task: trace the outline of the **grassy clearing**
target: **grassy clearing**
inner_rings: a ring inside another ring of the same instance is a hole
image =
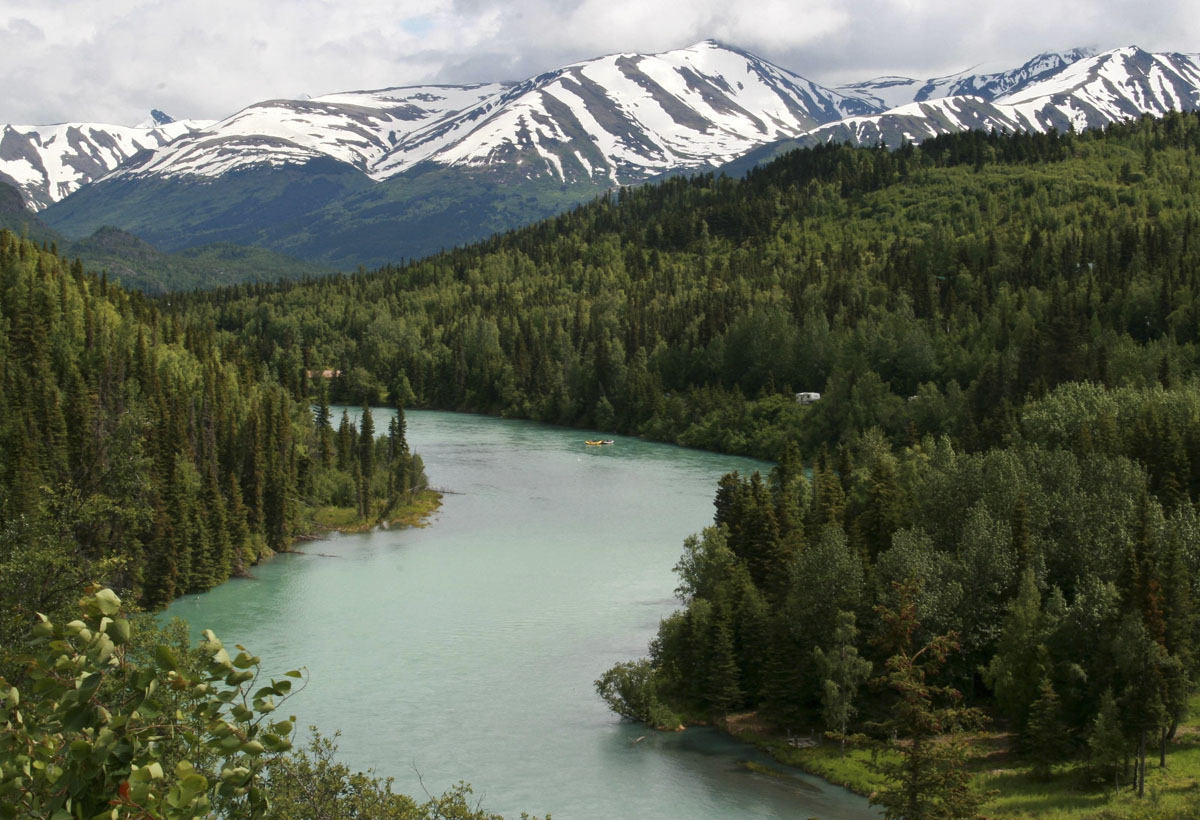
[[[1035,778],[1028,763],[1012,751],[1012,736],[999,732],[980,733],[972,739],[972,761],[976,787],[991,794],[981,813],[990,820],[1200,820],[1200,695],[1192,699],[1191,717],[1180,727],[1176,739],[1169,744],[1165,768],[1159,768],[1157,753],[1148,758],[1147,795],[1140,799],[1128,789],[1128,777],[1117,791],[1111,783],[1098,783],[1083,760],[1068,761],[1055,768],[1049,781]],[[725,726],[732,734],[759,747],[784,764],[794,766],[868,797],[884,782],[871,768],[872,752],[862,749],[846,748],[829,741],[809,747],[796,748],[753,715],[731,717]]]
[[[330,507],[318,507],[313,514],[313,528],[320,531],[336,531],[344,533],[357,533],[370,531],[380,524],[377,510],[365,519],[358,516],[357,511],[351,507]],[[426,526],[428,517],[441,506],[441,494],[431,490],[425,490],[415,496],[410,503],[395,506],[389,513],[386,522],[389,527],[398,526]]]

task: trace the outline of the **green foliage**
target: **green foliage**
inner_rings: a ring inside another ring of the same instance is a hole
[[[1011,605],[992,659],[986,671],[987,681],[994,691],[1000,711],[1012,722],[1013,726],[1022,737],[1026,736],[1026,725],[1043,684],[1050,684],[1046,678],[1047,650],[1044,643],[1045,633],[1041,611],[1041,599],[1032,570],[1027,568],[1022,575],[1017,595]],[[1036,739],[1030,734],[1030,748],[1036,748]]]
[[[1111,691],[1106,689],[1101,698],[1099,708],[1090,728],[1087,739],[1090,762],[1097,775],[1103,780],[1111,779],[1114,787],[1119,789],[1121,773],[1125,770],[1131,746],[1123,732],[1116,700]]]
[[[323,737],[313,726],[312,736],[306,748],[272,759],[269,768],[270,807],[265,816],[269,820],[350,820],[355,817],[373,820],[501,820],[500,816],[472,804],[470,787],[461,783],[440,796],[419,804],[410,796],[393,792],[391,779],[378,778],[373,772],[353,772],[335,759],[337,749],[336,740]]]
[[[33,631],[20,679],[13,683],[0,679],[5,698],[5,720],[0,736],[0,813],[4,817],[161,817],[176,820],[209,816],[214,809],[228,816],[262,816],[269,803],[261,778],[268,759],[291,748],[292,720],[275,716],[276,710],[290,697],[293,673],[264,684],[259,681],[259,659],[241,651],[232,658],[212,632],[206,632],[196,668],[190,668],[167,643],[156,646],[152,663],[138,663],[131,649],[132,628],[119,599],[110,589],[100,589],[79,601],[83,617],[64,623],[43,617]]]
[[[620,663],[604,673],[595,683],[596,691],[614,712],[632,720],[637,720],[658,728],[673,729],[681,727],[681,719],[664,705],[656,691],[655,675],[648,659]]]
[[[189,649],[186,628],[180,623],[159,632],[148,618],[129,618],[116,594],[104,587],[80,599],[81,617],[65,623],[43,617],[21,644],[23,669],[12,682],[0,676],[0,818],[162,818],[166,820],[223,817],[305,820],[500,820],[470,801],[471,789],[463,783],[422,804],[391,790],[391,781],[356,772],[335,761],[336,744],[315,732],[307,750],[292,750],[295,717],[280,717],[300,671],[263,682],[260,659],[240,647],[233,657],[209,630],[197,648]]]
[[[966,753],[961,731],[979,726],[984,721],[981,712],[961,706],[962,695],[956,689],[932,682],[937,670],[956,647],[954,634],[935,636],[922,646],[917,644],[917,609],[909,588],[899,587],[897,609],[880,608],[881,626],[894,653],[887,658],[881,682],[894,696],[889,715],[880,725],[881,733],[891,738],[883,743],[895,755],[881,758],[874,764],[888,783],[871,798],[874,804],[883,806],[886,820],[964,820],[977,817],[985,796],[972,789],[970,774],[964,768]]]
[[[1055,763],[1064,759],[1071,750],[1071,742],[1061,716],[1061,702],[1049,678],[1043,678],[1039,685],[1037,698],[1033,703],[1027,720],[1026,731],[1035,777],[1048,778]]]
[[[844,744],[850,723],[857,712],[854,704],[859,686],[870,677],[872,666],[871,661],[860,657],[854,644],[857,634],[854,613],[838,612],[838,619],[828,652],[817,646],[813,651],[813,661],[816,673],[823,682],[821,687],[822,721],[827,731],[837,736]]]
[[[1135,789],[1141,792],[1157,745],[1159,766],[1165,766],[1168,742],[1184,717],[1198,678],[1193,653],[1198,627],[1194,603],[1200,556],[1190,545],[1198,530],[1193,505],[1166,506],[1150,489],[1153,480],[1145,466],[1126,455],[1128,438],[1140,435],[1135,427],[1111,429],[1084,449],[1071,437],[1059,443],[1015,439],[1006,446],[966,453],[944,436],[897,448],[870,430],[814,463],[811,482],[797,479],[794,457],[785,458],[766,479],[728,474],[717,484],[715,527],[687,540],[679,563],[681,611],[662,622],[645,675],[667,706],[692,714],[756,708],[784,729],[825,727],[838,736],[862,732],[880,741],[899,707],[886,691],[855,688],[865,668],[886,669],[897,676],[895,612],[911,610],[904,686],[923,686],[948,709],[989,709],[1005,720],[1040,778],[1048,778],[1087,741],[1101,775],[1112,783],[1133,755]],[[887,549],[879,550],[877,475],[881,468],[896,506]],[[950,771],[963,754],[961,739],[951,741],[930,728],[927,747]],[[1146,399],[1187,402],[1192,387],[1179,383],[1169,391],[1119,389],[1135,407]],[[926,650],[938,663],[912,661],[922,648],[953,632],[955,652]],[[785,550],[758,552],[764,530]],[[959,788],[950,774],[921,788]],[[1098,404],[1108,400],[1104,389],[1091,392]],[[897,767],[889,777],[918,777]],[[788,579],[781,593],[774,584],[781,573]]]
[[[99,578],[149,608],[161,607],[180,594],[210,589],[272,551],[287,550],[295,537],[311,529],[312,510],[334,503],[358,509],[360,520],[373,520],[427,484],[416,455],[409,452],[376,460],[374,432],[349,431],[349,444],[331,433],[328,408],[314,420],[307,398],[301,356],[285,356],[264,368],[253,347],[245,348],[208,326],[164,315],[141,297],[6,232],[0,231],[0,554],[1,645],[7,649],[38,613],[58,614],[85,579]],[[407,483],[401,494],[390,491],[388,478],[403,465]],[[354,464],[362,478],[354,485]]]

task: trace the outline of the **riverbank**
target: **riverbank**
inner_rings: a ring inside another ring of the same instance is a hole
[[[1191,700],[1190,717],[1181,724],[1174,740],[1169,742],[1165,769],[1157,766],[1157,757],[1149,761],[1145,798],[1139,799],[1127,786],[1118,791],[1097,782],[1084,759],[1074,759],[1055,766],[1049,779],[1035,778],[1030,763],[1014,752],[1011,735],[999,731],[978,733],[970,738],[971,758],[969,764],[979,789],[992,795],[982,808],[983,816],[996,820],[1190,820],[1200,817],[1200,695]],[[732,716],[721,726],[734,737],[758,747],[783,764],[795,767],[868,798],[883,782],[871,767],[872,752],[823,741],[798,740],[798,747],[751,713]]]

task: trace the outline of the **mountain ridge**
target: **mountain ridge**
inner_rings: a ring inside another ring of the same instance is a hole
[[[1089,128],[1138,116],[1200,107],[1200,59],[1183,53],[1152,54],[1133,46],[1097,53],[1081,48],[1042,53],[1005,72],[985,65],[926,81],[892,77],[829,89],[735,46],[709,40],[658,54],[617,53],[578,62],[517,82],[402,87],[334,93],[310,99],[262,101],[127,159],[43,211],[47,222],[70,237],[83,237],[112,222],[169,252],[212,241],[250,244],[334,266],[376,265],[431,253],[542,218],[607,190],[667,176],[745,167],[752,157],[770,157],[787,148],[833,141],[894,146],[964,129],[1008,131]]]

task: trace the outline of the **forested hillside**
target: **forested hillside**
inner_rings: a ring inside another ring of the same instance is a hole
[[[785,441],[797,440],[808,455],[877,425],[896,443],[945,432],[972,450],[1003,441],[1013,431],[1019,405],[1063,382],[1085,379],[1108,385],[1168,383],[1195,368],[1197,321],[1195,178],[1200,118],[1175,115],[1086,133],[1000,136],[979,133],[942,137],[893,152],[832,146],[794,152],[741,180],[704,176],[619,192],[550,221],[466,249],[364,275],[202,293],[172,308],[233,335],[299,397],[304,367],[340,368],[334,394],[356,402],[391,396],[424,406],[507,414],[641,434],[678,443],[777,458]],[[808,410],[791,400],[794,391],[822,391],[825,398]]]
[[[238,344],[221,344],[212,330],[163,313],[138,294],[119,289],[29,241],[0,230],[0,598],[4,602],[0,644],[8,649],[28,626],[33,612],[53,613],[77,597],[85,582],[102,580],[154,609],[182,593],[209,589],[312,528],[314,509],[326,505],[356,508],[359,516],[386,515],[386,507],[423,481],[419,459],[408,452],[402,425],[377,442],[346,423],[335,435],[327,403],[316,416]]]

